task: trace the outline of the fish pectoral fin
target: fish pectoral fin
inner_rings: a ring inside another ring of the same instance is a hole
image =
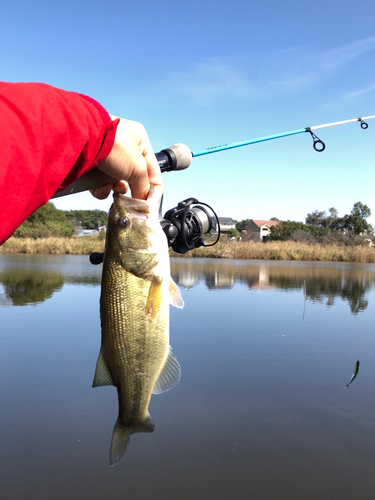
[[[155,394],[160,394],[167,391],[171,389],[178,384],[181,378],[181,369],[178,361],[172,351],[170,346],[168,356],[164,366],[154,386],[152,393]]]
[[[147,300],[146,307],[146,314],[150,314],[152,318],[160,311],[162,299],[162,287],[163,279],[155,275],[154,275],[152,279]]]
[[[110,385],[114,385],[114,383],[102,353],[102,349],[101,347],[97,362],[96,367],[94,379],[92,387],[105,386]]]
[[[184,306],[184,302],[182,298],[181,293],[179,288],[172,278],[170,278],[169,290],[170,298],[170,304],[178,308],[183,308]]]

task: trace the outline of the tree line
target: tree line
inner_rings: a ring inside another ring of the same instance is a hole
[[[108,216],[107,212],[97,209],[92,210],[76,210],[64,211],[65,216],[68,221],[80,221],[81,225],[83,229],[97,229],[101,226],[105,226],[107,223]]]
[[[341,243],[347,245],[352,245],[362,244],[367,240],[373,237],[373,227],[367,220],[371,215],[371,211],[369,207],[361,202],[355,202],[350,213],[339,217],[337,208],[331,207],[326,211],[316,210],[307,214],[305,222],[291,221],[279,221],[279,224],[270,228],[271,232],[268,237],[268,241],[284,241],[288,240],[303,241],[313,243],[319,242],[324,244],[333,243]],[[237,231],[240,232],[248,225],[251,219],[245,219],[236,224]],[[274,216],[271,220],[278,220]]]
[[[100,210],[77,210],[65,211],[57,209],[50,201],[30,215],[20,227],[15,231],[14,236],[21,238],[30,238],[61,237],[70,237],[74,235],[74,228],[72,223],[76,221],[80,222],[82,229],[94,229],[107,224],[107,212]]]
[[[284,241],[288,240],[326,243],[361,244],[372,235],[373,228],[366,220],[372,215],[369,206],[357,201],[353,206],[352,211],[342,217],[338,217],[338,210],[333,207],[329,208],[328,212],[317,210],[307,214],[305,223],[296,221],[279,221],[278,226],[272,226],[268,240],[278,240]],[[74,235],[73,221],[79,221],[83,229],[94,229],[107,224],[107,212],[100,210],[76,210],[64,211],[58,209],[49,201],[28,217],[24,223],[15,231],[14,236],[22,238],[29,237],[33,239],[52,236],[59,237],[70,237]],[[251,219],[245,219],[236,223],[236,229],[232,231],[231,236],[239,236],[241,232],[249,223]],[[270,220],[279,220],[274,217]]]

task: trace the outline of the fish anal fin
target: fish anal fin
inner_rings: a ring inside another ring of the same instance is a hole
[[[167,391],[171,389],[178,384],[181,378],[181,369],[177,359],[172,352],[171,348],[169,348],[168,356],[164,366],[154,386],[153,390],[153,394],[159,394]]]
[[[102,349],[101,347],[97,362],[96,367],[94,379],[92,387],[105,386],[110,385],[114,385],[113,380],[106,363],[103,356]]]
[[[183,308],[184,306],[184,302],[182,298],[181,293],[179,288],[172,278],[170,278],[169,288],[170,300],[170,304],[178,308]]]
[[[146,307],[146,314],[150,314],[152,318],[156,316],[161,309],[162,295],[162,287],[163,279],[155,275],[154,275],[152,279],[147,300]]]
[[[150,415],[148,415],[146,419],[140,424],[139,425],[134,427],[132,433],[141,432],[145,432],[150,433],[154,431],[155,427],[154,423]]]

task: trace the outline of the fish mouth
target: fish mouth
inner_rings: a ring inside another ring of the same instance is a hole
[[[114,200],[113,207],[119,211],[124,212],[130,216],[142,220],[148,219],[148,214],[150,214],[150,207],[149,202],[145,200],[128,197],[120,193],[113,193]]]
[[[138,199],[126,196],[120,193],[114,193],[113,198],[114,196],[114,204],[117,204],[125,208],[145,213],[149,213],[150,210],[149,203],[147,200]]]

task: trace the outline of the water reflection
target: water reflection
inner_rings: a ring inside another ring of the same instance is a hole
[[[368,293],[375,285],[375,266],[370,264],[361,265],[355,264],[258,261],[229,261],[205,259],[172,259],[171,266],[173,279],[184,289],[190,289],[203,283],[208,290],[231,289],[237,284],[245,284],[250,291],[266,291],[279,290],[285,292],[300,291],[305,298],[315,303],[321,303],[328,307],[332,307],[338,298],[348,303],[351,312],[355,315],[368,309]],[[1,255],[0,264],[0,306],[34,304],[45,301],[62,288],[64,283],[100,286],[101,266],[88,265],[88,256],[45,256]]]
[[[224,274],[219,271],[216,271],[212,274],[207,274],[205,277],[205,282],[208,289],[229,289],[233,287],[235,281],[235,277],[230,274]]]
[[[3,298],[6,305],[24,306],[24,305],[40,303],[51,297],[53,293],[61,289],[64,283],[64,279],[62,275],[58,273],[45,271],[38,272],[16,269],[5,271],[0,275],[0,281],[3,286]]]
[[[22,306],[41,303],[52,297],[54,293],[60,291],[65,283],[91,286],[100,286],[101,269],[88,265],[88,256],[61,256],[27,255],[1,255],[0,262],[0,306]]]
[[[368,306],[367,296],[370,289],[374,287],[375,281],[375,265],[362,265],[319,263],[293,263],[285,262],[279,263],[259,261],[243,262],[245,261],[175,260],[172,263],[172,274],[175,280],[181,287],[188,288],[198,285],[202,280],[209,290],[218,289],[230,289],[237,283],[245,283],[250,290],[267,290],[278,289],[286,292],[299,290],[306,295],[307,300],[324,303],[328,307],[332,307],[337,297],[347,302],[352,313],[356,314],[365,310]]]

